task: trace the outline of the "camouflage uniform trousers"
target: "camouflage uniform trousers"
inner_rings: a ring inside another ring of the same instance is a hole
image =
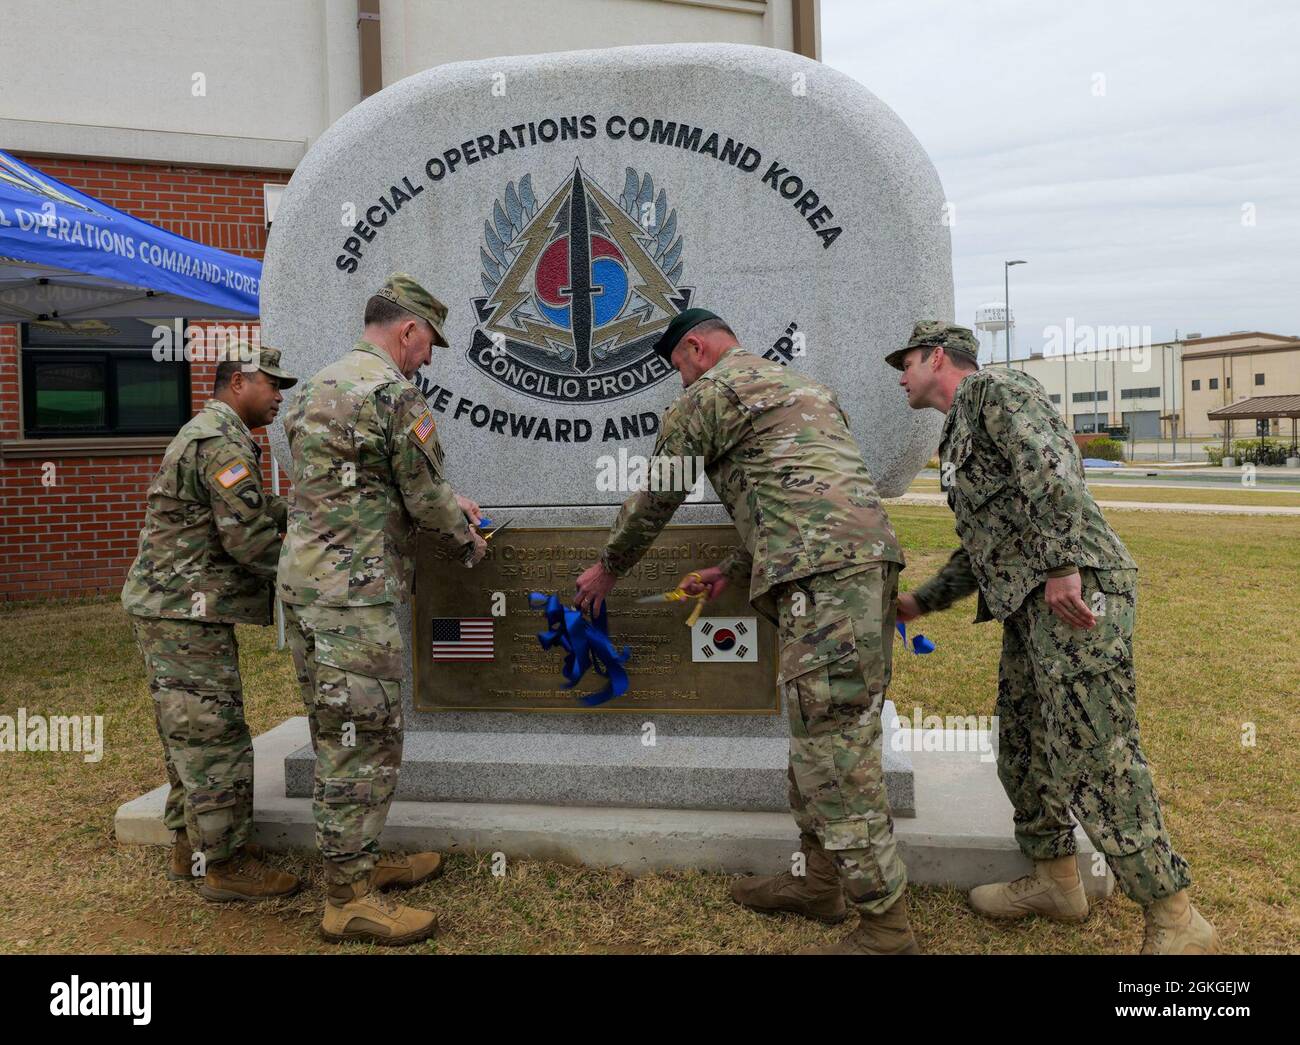
[[[146,667],[170,787],[165,806],[164,823],[171,830],[185,830],[192,849],[210,863],[230,858],[250,837],[253,824],[253,746],[245,720],[237,641],[232,624],[132,616],[133,631]]]
[[[393,605],[329,607],[283,603],[286,631],[307,712],[316,761],[313,802],[316,842],[324,861],[327,882],[343,885],[369,876],[379,854],[378,844],[397,784],[403,745],[401,682],[405,657]]]
[[[789,778],[791,809],[801,832],[814,835],[835,861],[849,902],[860,911],[879,913],[888,909],[906,889],[906,870],[897,852],[881,762],[881,710],[891,673],[896,592],[900,567],[893,563],[868,563],[807,577],[781,586],[776,593],[781,649],[781,679],[791,730]]]
[[[1098,850],[1103,853],[1123,892],[1142,906],[1190,885],[1189,867],[1171,845],[1147,761],[1140,748],[1132,642],[1136,608],[1136,571],[1107,573],[1106,587],[1123,590],[1103,591],[1095,571],[1081,569],[1082,598],[1098,619],[1093,629],[1078,629],[1057,618],[1046,606],[1043,587],[1037,588],[1005,622],[997,705],[999,720],[998,774],[1014,808],[1015,835],[1024,855],[1039,861],[1076,852],[1070,809]]]

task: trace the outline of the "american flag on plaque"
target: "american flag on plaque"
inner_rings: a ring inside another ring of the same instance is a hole
[[[434,618],[432,622],[432,652],[434,663],[452,663],[495,660],[493,617],[479,618]]]
[[[692,628],[692,662],[732,663],[741,662],[754,663],[758,661],[757,638],[757,617],[702,617]]]

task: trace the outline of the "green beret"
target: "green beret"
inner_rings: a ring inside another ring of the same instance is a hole
[[[665,360],[669,362],[673,350],[681,339],[693,328],[706,321],[720,319],[715,313],[701,308],[689,308],[672,319],[661,336],[653,346],[653,351]]]

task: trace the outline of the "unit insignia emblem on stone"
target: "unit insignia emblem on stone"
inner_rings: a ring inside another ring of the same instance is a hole
[[[684,267],[676,210],[670,210],[665,189],[655,193],[652,177],[627,167],[623,192],[616,201],[575,162],[574,172],[539,209],[529,175],[507,185],[503,200],[497,200],[486,223],[481,251],[482,280],[487,296],[472,301],[478,323],[467,357],[495,381],[535,399],[569,402],[600,402],[629,396],[673,373],[650,349],[671,318],[688,307],[692,289],[680,286]]]

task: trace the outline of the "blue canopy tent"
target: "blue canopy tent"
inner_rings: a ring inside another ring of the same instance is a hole
[[[155,318],[257,318],[261,262],[205,246],[123,213],[56,180],[0,150],[0,323],[118,317]]]

